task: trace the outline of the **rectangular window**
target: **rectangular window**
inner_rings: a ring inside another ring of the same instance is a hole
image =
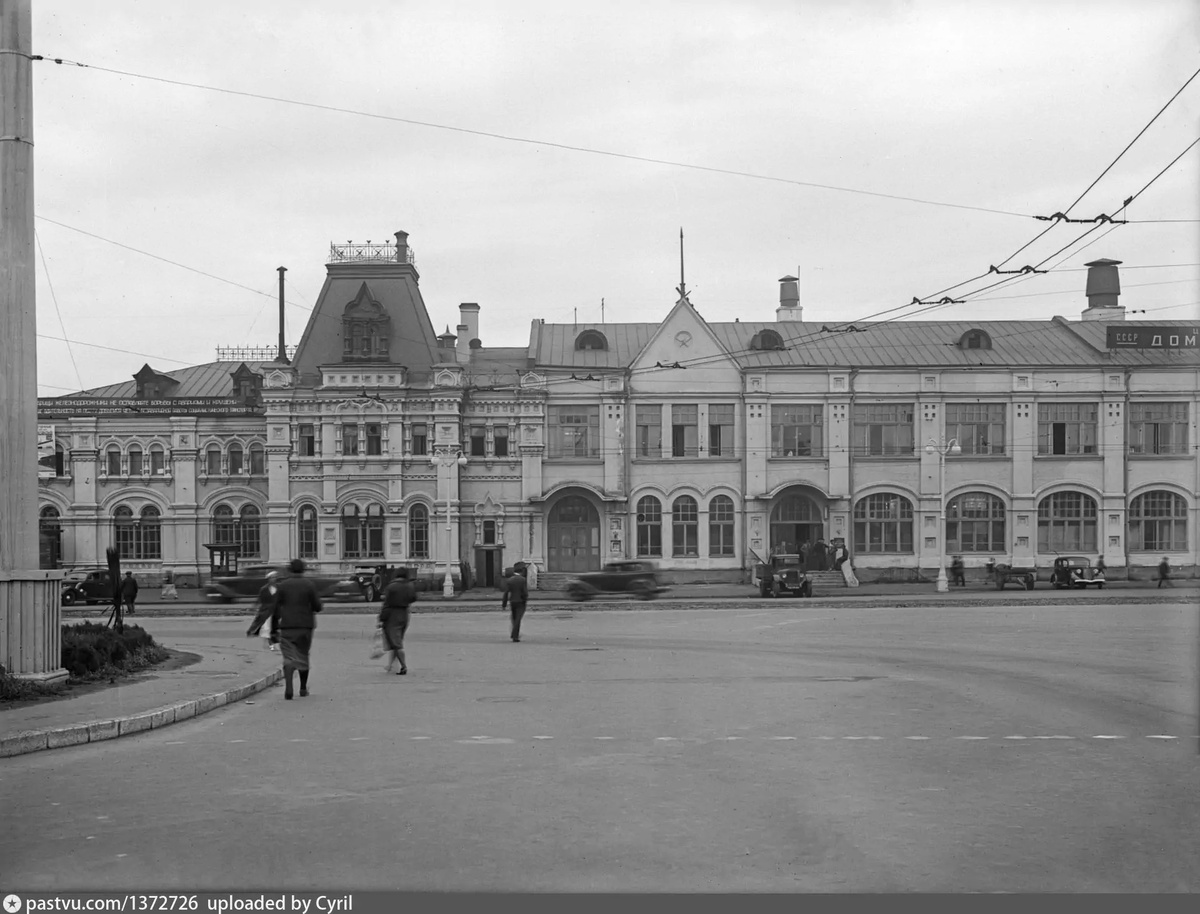
[[[496,457],[509,457],[508,426],[496,426],[494,429],[494,453]]]
[[[1005,426],[1006,406],[1002,404],[972,403],[947,403],[946,408],[946,441],[956,438],[964,455],[986,456],[1005,454]]]
[[[121,475],[121,455],[119,451],[115,450],[109,450],[106,455],[106,468],[108,476],[117,476]]]
[[[163,475],[165,472],[165,452],[160,449],[152,449],[150,452],[150,471],[152,475]]]
[[[636,455],[640,457],[662,457],[662,409],[661,405],[638,405],[635,409],[636,441]]]
[[[672,457],[694,457],[698,455],[698,405],[672,405]]]
[[[710,457],[729,457],[734,456],[734,404],[710,404],[708,408],[708,453]]]
[[[734,556],[734,517],[732,501],[722,497],[714,500],[709,509],[709,556]]]
[[[772,407],[771,421],[772,449],[771,456],[776,457],[818,457],[823,455],[823,407],[819,405],[782,405]]]
[[[380,522],[370,522],[367,527],[366,533],[367,537],[367,557],[372,558],[378,558],[384,556],[384,525]]]
[[[316,516],[308,517],[302,514],[299,524],[298,535],[299,558],[316,558],[318,554],[318,537]]]
[[[1097,453],[1097,424],[1098,408],[1095,403],[1041,403],[1038,408],[1038,453],[1042,455],[1088,455]]]
[[[864,456],[912,456],[914,452],[914,408],[912,404],[861,404],[854,407],[853,441],[857,453]]]
[[[347,558],[356,558],[361,557],[361,528],[357,525],[343,525],[343,532],[344,539],[343,548],[343,555]]]
[[[549,437],[547,456],[553,458],[596,458],[600,457],[599,440],[599,406],[572,405],[551,407],[548,419]]]
[[[316,456],[316,442],[315,425],[311,424],[300,424],[298,438],[299,448],[299,456],[304,457],[312,457]]]
[[[240,447],[231,447],[229,450],[229,471],[231,475],[238,475],[243,473],[243,452]]]
[[[129,474],[133,476],[138,476],[142,475],[143,465],[143,455],[140,450],[132,449],[129,452]]]
[[[250,473],[253,475],[266,475],[265,458],[265,452],[263,448],[259,447],[253,447],[250,452]]]
[[[342,452],[343,456],[357,456],[359,453],[358,424],[344,424],[341,426],[342,440]]]
[[[369,423],[365,425],[366,445],[366,452],[368,456],[380,456],[382,453],[382,426],[378,423]]]
[[[469,455],[475,457],[482,457],[486,456],[486,426],[482,425],[471,425],[469,432]]]
[[[221,471],[221,453],[219,449],[215,447],[210,447],[206,452],[206,465],[207,475],[214,476],[220,475]]]
[[[1187,453],[1188,426],[1188,403],[1178,402],[1158,403],[1131,403],[1129,407],[1129,449],[1132,454],[1157,456],[1172,455],[1183,455]]]
[[[414,423],[411,428],[412,440],[412,454],[415,456],[425,456],[428,452],[427,448],[428,442],[426,423]]]

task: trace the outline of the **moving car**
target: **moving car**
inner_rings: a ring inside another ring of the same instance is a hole
[[[111,603],[113,598],[110,574],[107,568],[102,566],[81,566],[67,571],[62,582],[61,603],[65,606],[70,606],[78,602],[84,602],[91,605],[101,602]]]
[[[799,554],[773,554],[767,564],[758,566],[760,596],[776,598],[787,595],[798,595],[804,598],[812,597],[812,582],[804,568]]]
[[[656,567],[653,562],[628,560],[608,563],[598,572],[591,572],[580,575],[568,584],[567,593],[573,600],[584,601],[599,593],[627,593],[644,600],[652,599],[667,588],[658,584]]]
[[[208,600],[230,603],[243,599],[255,600],[271,572],[277,572],[281,576],[287,576],[290,572],[286,564],[245,565],[237,574],[216,577],[204,587],[204,595]],[[306,572],[304,576],[315,583],[320,597],[328,599],[341,599],[362,596],[358,581],[346,574],[334,575]]]
[[[1054,588],[1059,589],[1064,587],[1083,588],[1094,586],[1102,590],[1106,582],[1104,572],[1097,568],[1093,568],[1090,558],[1078,556],[1058,556],[1055,560],[1054,568],[1051,575],[1051,582]]]
[[[1035,589],[1037,570],[1031,566],[1016,566],[989,561],[987,568],[993,577],[997,588],[1003,590],[1006,584],[1011,583],[1019,584],[1027,590]]]

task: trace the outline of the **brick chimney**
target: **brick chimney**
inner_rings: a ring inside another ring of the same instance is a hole
[[[465,327],[466,339],[468,346],[472,340],[479,340],[479,320],[480,306],[476,303],[460,303],[460,327]]]
[[[1086,294],[1089,306],[1082,312],[1082,321],[1120,321],[1125,319],[1125,308],[1119,305],[1120,285],[1118,268],[1120,261],[1105,258],[1085,264],[1088,270],[1086,284]]]
[[[799,304],[798,283],[798,277],[787,275],[779,280],[780,284],[779,306],[776,312],[778,322],[789,321],[802,321],[802,308]]]

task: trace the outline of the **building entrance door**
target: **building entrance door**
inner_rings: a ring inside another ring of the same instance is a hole
[[[502,582],[502,554],[499,549],[489,548],[481,548],[476,550],[475,573],[475,586],[484,587],[499,587]]]
[[[585,498],[578,496],[569,496],[556,503],[549,513],[547,534],[547,569],[553,573],[581,573],[600,569],[600,533],[598,512]]]
[[[811,498],[803,495],[797,494],[786,496],[777,503],[771,512],[770,533],[770,548],[772,553],[798,554],[802,545],[814,543],[824,535],[824,526],[821,510]]]

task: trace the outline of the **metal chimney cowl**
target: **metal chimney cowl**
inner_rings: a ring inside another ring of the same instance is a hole
[[[780,286],[779,306],[776,311],[777,321],[801,321],[803,308],[799,305],[798,277],[787,275],[779,280]]]
[[[1125,320],[1125,309],[1119,305],[1120,287],[1118,266],[1122,262],[1103,258],[1084,265],[1088,267],[1085,293],[1088,300],[1088,306],[1082,313],[1082,320]]]

